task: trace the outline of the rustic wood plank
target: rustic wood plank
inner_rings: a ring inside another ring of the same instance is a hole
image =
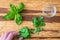
[[[57,13],[55,17],[49,19],[49,18],[44,17],[44,20],[46,24],[47,25],[43,27],[43,30],[38,34],[40,35],[36,34],[31,34],[31,38],[29,39],[25,39],[28,40],[60,40],[60,0],[56,1],[58,0],[0,0],[0,36],[1,34],[1,33],[9,31],[13,31],[11,30],[16,31],[17,31],[24,26],[27,26],[29,28],[33,28],[32,21],[32,17],[34,16],[38,17],[38,16],[42,15],[42,11],[41,11],[44,5],[49,3],[50,5],[51,3],[55,5],[57,9]],[[13,20],[9,21],[4,20],[2,17],[4,15],[9,11],[9,7],[10,3],[14,4],[15,5],[19,5],[17,4],[21,2],[23,2],[25,5],[25,9],[22,13],[23,17],[23,21],[21,25],[17,26],[19,25],[16,25],[16,24]]]
[[[38,39],[35,38],[33,39],[24,39],[27,40],[60,40],[60,39],[53,38],[51,39],[47,38],[49,39],[42,39],[36,38]]]
[[[21,14],[24,15],[35,15],[40,16],[38,15],[43,15],[42,11],[40,10],[32,10],[24,9]],[[9,9],[7,8],[0,8],[0,16],[2,16],[8,13],[6,12],[9,12]],[[57,10],[56,16],[60,16],[60,12],[58,11]]]
[[[50,23],[46,23],[48,24],[44,27],[43,28],[44,30],[40,32],[40,34],[39,35],[35,34],[30,35],[33,37],[60,37],[60,26],[58,22],[58,24],[56,23],[57,24],[53,23],[54,24]],[[22,21],[24,22],[20,25],[19,26],[17,25],[16,24],[14,21],[2,21],[4,22],[0,21],[0,27],[1,25],[0,29],[0,31],[1,29],[0,34],[7,31],[13,31],[11,30],[16,31],[17,31],[24,26],[26,26],[29,28],[33,28],[32,23],[32,22],[27,21],[29,22],[25,21]],[[28,24],[29,25],[27,25],[27,24]]]
[[[10,3],[14,3],[12,4],[18,5],[18,3],[23,2],[24,2],[26,8],[24,9],[31,9],[36,10],[40,10],[44,7],[42,6],[48,3],[50,3],[55,4],[55,5],[59,11],[60,5],[59,1],[60,3],[60,1],[52,0],[49,1],[47,0],[42,1],[44,0],[37,0],[39,1],[35,0],[31,1],[33,0],[17,0],[19,1],[12,0],[8,1],[10,0],[3,1],[5,0],[1,0],[0,3],[0,7],[9,8]],[[7,1],[9,2],[6,2]],[[6,6],[6,4],[7,4],[7,5]]]

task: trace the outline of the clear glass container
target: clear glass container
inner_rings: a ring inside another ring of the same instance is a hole
[[[47,4],[43,6],[42,11],[43,16],[45,16],[49,18],[54,17],[56,14],[56,10],[57,12],[56,6],[52,4]]]

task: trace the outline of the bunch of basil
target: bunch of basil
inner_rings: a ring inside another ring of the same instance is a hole
[[[16,7],[15,5],[11,4],[10,5],[10,11],[4,16],[3,17],[4,19],[9,20],[14,19],[14,21],[18,24],[16,25],[20,25],[22,21],[22,15],[19,13],[24,9],[24,5],[25,4],[21,3]]]

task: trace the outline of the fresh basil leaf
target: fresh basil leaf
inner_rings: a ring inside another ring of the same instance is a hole
[[[19,33],[21,37],[25,38],[29,38],[30,37],[30,33],[28,28],[27,27],[23,27],[23,28],[19,30]]]
[[[30,33],[35,34],[36,33],[40,33],[38,32],[42,31],[42,27],[38,27],[34,29],[30,29]]]
[[[39,34],[40,31],[42,31],[42,28],[40,27],[37,28],[32,32],[37,33]]]
[[[39,23],[39,26],[45,26],[45,24],[43,20],[43,17],[41,15],[38,19]]]
[[[8,12],[5,16],[3,16],[4,19],[9,20],[13,19],[14,18],[14,14],[12,12]]]
[[[43,17],[41,15],[38,19],[39,22],[42,22],[43,21]]]
[[[33,17],[33,26],[37,27],[39,25],[38,22],[37,18],[35,17]]]
[[[20,12],[24,9],[24,3],[20,3],[17,7],[19,13]]]
[[[41,27],[36,28],[37,31],[42,31],[43,28]]]
[[[16,7],[14,6],[16,5],[10,4],[10,11],[14,13],[18,13],[18,11]]]
[[[44,22],[40,22],[39,26],[40,25],[41,26],[45,26],[46,24]]]
[[[22,21],[22,17],[21,14],[16,14],[14,19],[17,24],[20,25]]]

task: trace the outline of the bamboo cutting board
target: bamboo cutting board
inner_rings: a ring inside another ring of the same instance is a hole
[[[60,0],[0,0],[0,36],[3,32],[12,31],[17,31],[24,26],[27,26],[29,28],[33,28],[32,24],[33,26],[32,21],[32,17],[35,16],[40,16],[42,14],[41,11],[43,7],[43,5],[48,4],[46,3],[50,3],[55,4],[55,5],[57,8],[57,12],[56,16],[52,18],[48,18],[44,17],[44,20],[46,24],[47,25],[43,27],[44,30],[40,32],[40,34],[39,35],[35,34],[31,34],[31,38],[29,39],[25,39],[28,40],[60,40]],[[16,25],[16,24],[13,20],[9,21],[4,20],[2,17],[3,16],[9,11],[9,6],[11,3],[17,6],[20,2],[23,2],[25,5],[25,9],[22,13],[23,17],[23,21],[21,25],[17,26],[19,25]]]

